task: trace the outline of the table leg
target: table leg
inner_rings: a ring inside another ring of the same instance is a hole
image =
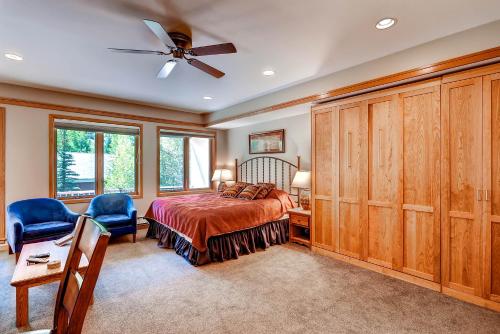
[[[28,287],[16,287],[16,327],[22,327],[27,325],[29,321],[29,300]]]

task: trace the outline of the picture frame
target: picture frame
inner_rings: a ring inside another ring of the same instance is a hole
[[[285,132],[284,128],[279,130],[275,130],[263,132],[249,134],[249,154],[264,154],[285,153]]]

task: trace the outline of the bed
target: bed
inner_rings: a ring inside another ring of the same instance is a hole
[[[207,193],[159,198],[152,202],[144,218],[149,221],[148,237],[157,239],[159,247],[172,249],[194,266],[237,258],[241,255],[253,253],[258,249],[265,249],[273,245],[282,244],[288,242],[288,210],[296,206],[298,195],[292,191],[291,185],[294,173],[300,168],[300,157],[296,164],[274,157],[254,157],[239,164],[235,159],[236,181],[251,183],[274,183],[277,187],[265,199],[249,200],[221,197],[219,193]]]

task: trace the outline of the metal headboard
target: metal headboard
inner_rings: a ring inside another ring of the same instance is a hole
[[[300,168],[300,156],[297,156],[297,164],[294,164],[285,160],[274,157],[261,156],[251,158],[239,164],[237,159],[235,159],[235,180],[250,183],[267,182],[275,184],[277,188],[288,192],[298,203],[298,189],[293,190],[291,186],[294,175]]]

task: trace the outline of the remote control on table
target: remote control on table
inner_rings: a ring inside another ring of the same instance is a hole
[[[45,263],[49,262],[49,259],[47,258],[34,258],[30,257],[27,259],[28,263]]]
[[[50,253],[48,251],[47,253],[43,253],[31,255],[28,257],[33,258],[45,258],[50,257]]]

